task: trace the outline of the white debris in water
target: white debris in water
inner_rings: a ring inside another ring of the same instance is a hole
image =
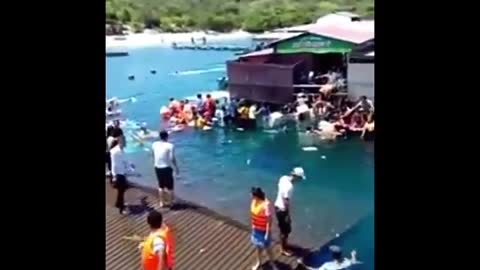
[[[337,233],[335,236],[338,238],[340,235]]]
[[[204,249],[203,248],[199,250],[199,253],[202,253],[206,250]]]
[[[246,162],[248,166],[249,164],[250,166],[251,161],[249,158]]]
[[[326,159],[326,156],[324,155],[321,156],[322,159]]]
[[[231,143],[232,143],[232,140],[229,140],[226,142]]]

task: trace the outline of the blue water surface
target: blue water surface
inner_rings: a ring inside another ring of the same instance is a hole
[[[373,146],[356,139],[343,140],[318,145],[318,151],[303,152],[296,132],[272,134],[261,132],[240,132],[216,129],[210,131],[189,130],[172,134],[171,139],[176,146],[181,176],[176,180],[176,191],[181,197],[200,203],[243,222],[248,223],[249,190],[252,185],[261,186],[271,200],[275,199],[276,185],[280,176],[289,172],[293,166],[303,166],[307,175],[307,180],[295,186],[292,215],[293,225],[292,241],[306,246],[315,247],[332,239],[336,235],[355,225],[361,219],[374,213],[374,161]],[[169,48],[130,49],[128,57],[106,58],[106,98],[116,96],[120,98],[136,97],[137,102],[122,106],[122,110],[128,119],[138,122],[146,122],[151,129],[158,129],[160,125],[159,109],[172,97],[182,98],[202,91],[215,90],[218,78],[225,75],[225,61],[235,57],[233,52],[174,50]],[[139,146],[129,138],[128,151],[130,160],[135,163],[142,177],[130,179],[151,186],[156,186],[150,153],[144,150],[150,145]],[[357,231],[349,244],[361,250],[362,243],[373,242],[373,223],[365,229]],[[128,75],[134,75],[136,80],[128,80]],[[368,257],[373,258],[373,254],[358,254]],[[150,70],[157,70],[153,75]]]

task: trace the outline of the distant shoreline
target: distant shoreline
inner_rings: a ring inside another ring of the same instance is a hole
[[[244,40],[253,37],[253,34],[243,31],[234,31],[236,32],[227,33],[211,34],[203,32],[173,33],[141,33],[122,36],[106,36],[106,49],[122,47],[123,48],[161,47],[171,47],[172,43],[187,44],[191,44],[191,40],[193,37],[198,44],[201,44],[201,39],[206,38],[207,43],[225,42],[229,41]]]

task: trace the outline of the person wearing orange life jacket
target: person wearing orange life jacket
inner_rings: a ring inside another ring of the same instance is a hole
[[[175,249],[173,236],[169,227],[163,223],[163,219],[162,214],[154,210],[147,216],[147,221],[152,231],[145,241],[138,246],[142,249],[142,270],[173,270],[175,257],[174,256]]]
[[[271,248],[271,212],[272,212],[270,203],[261,188],[256,187],[252,187],[251,193],[252,197],[251,207],[250,205],[252,231],[251,238],[252,244],[256,247],[257,253],[257,260],[256,264],[252,268],[252,270],[256,270],[260,268],[261,262],[262,251],[265,249],[269,258],[269,264],[271,265],[271,269],[278,270],[274,263],[273,254]]]

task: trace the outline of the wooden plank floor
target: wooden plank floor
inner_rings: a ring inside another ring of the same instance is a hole
[[[192,203],[182,201],[177,209],[171,210],[160,210],[164,215],[165,221],[175,230],[176,240],[176,270],[248,270],[255,262],[255,252],[250,242],[249,227]],[[106,183],[106,270],[140,270],[140,253],[137,249],[137,242],[121,239],[126,236],[139,235],[144,236],[148,234],[148,226],[146,222],[146,215],[148,211],[154,208],[158,210],[156,206],[155,190],[142,187],[134,188],[127,191],[126,200],[130,205],[131,214],[127,216],[121,216],[113,205],[116,192]],[[277,265],[280,270],[290,270],[297,269],[296,259],[292,257],[288,258],[279,254],[279,246],[275,243],[274,250]],[[270,269],[269,265],[263,265],[263,269]]]

